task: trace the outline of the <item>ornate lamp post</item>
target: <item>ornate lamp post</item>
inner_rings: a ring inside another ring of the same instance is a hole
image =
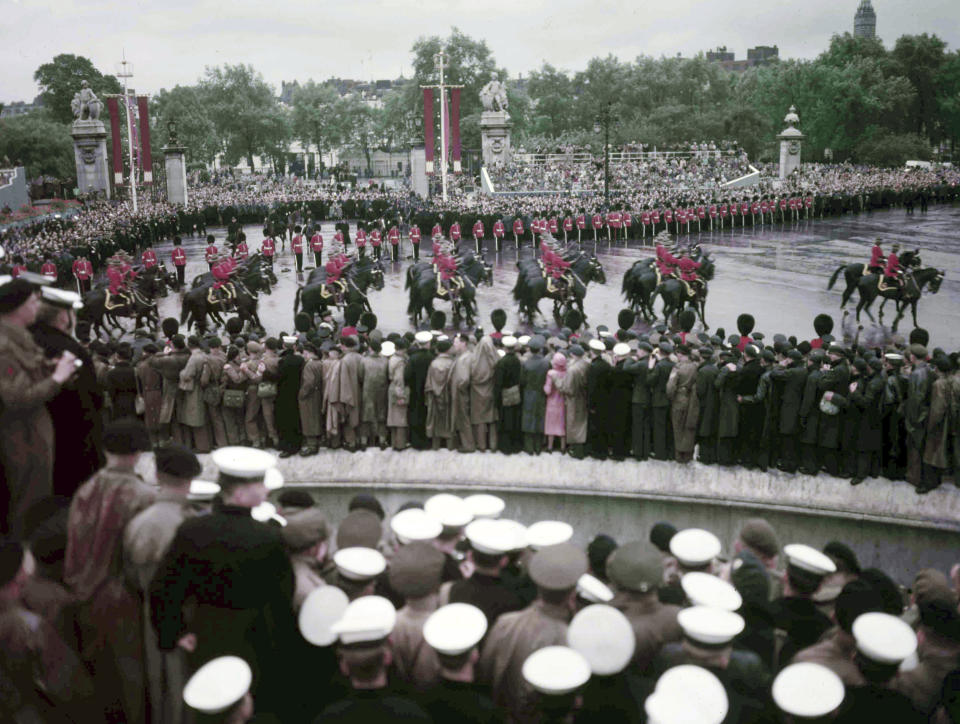
[[[594,125],[594,133],[599,134],[602,129],[604,136],[604,192],[605,206],[609,208],[609,146],[610,128],[614,121],[614,116],[612,110],[612,102],[608,101],[596,117]]]

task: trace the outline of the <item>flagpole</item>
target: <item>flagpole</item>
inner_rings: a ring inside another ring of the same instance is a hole
[[[439,85],[424,85],[420,88],[437,88],[440,96],[440,111],[441,153],[440,166],[442,194],[443,201],[448,201],[447,176],[447,156],[446,123],[445,111],[446,107],[446,89],[451,88],[462,88],[462,85],[446,85],[444,72],[445,68],[445,52],[441,50],[433,56],[439,75]]]
[[[133,76],[132,70],[127,70],[128,63],[125,59],[125,51],[120,65],[122,70],[116,75],[123,79],[123,90],[124,108],[127,122],[128,140],[128,157],[130,172],[130,187],[133,210],[135,214],[138,209],[136,182],[136,170],[134,166],[133,143],[132,134],[133,126],[129,103],[127,84],[127,79]]]

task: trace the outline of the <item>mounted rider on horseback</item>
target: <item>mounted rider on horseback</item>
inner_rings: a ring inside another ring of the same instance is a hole
[[[105,302],[105,310],[114,310],[134,305],[134,293],[130,287],[130,283],[136,278],[136,273],[130,263],[129,257],[124,251],[120,251],[108,260],[107,276],[109,281]]]
[[[871,250],[871,255],[866,272],[868,274],[874,274],[883,275],[885,267],[885,260],[881,244],[881,240],[877,237]]]
[[[544,275],[548,292],[559,299],[568,296],[573,287],[573,281],[570,262],[565,259],[552,243],[554,238],[545,235],[541,243],[542,260]]]
[[[434,254],[433,271],[437,278],[437,296],[446,299],[458,295],[464,284],[458,269],[458,262],[453,245],[437,244],[435,239],[434,246]]]
[[[903,275],[904,271],[901,265],[898,254],[899,250],[899,244],[893,244],[890,255],[887,258],[883,273],[879,280],[878,290],[882,292],[894,288],[902,288],[903,284]]]
[[[214,278],[214,282],[208,294],[208,300],[211,305],[220,305],[226,308],[236,297],[237,293],[235,283],[231,278],[239,265],[233,256],[223,255],[211,266],[211,272]]]
[[[350,262],[349,258],[345,253],[343,247],[338,246],[335,253],[331,257],[325,265],[326,279],[324,286],[324,297],[333,296],[336,306],[343,306],[347,291],[347,285],[345,280],[341,278],[344,269]]]
[[[684,285],[687,291],[687,296],[692,299],[695,299],[702,295],[705,289],[705,283],[696,272],[703,265],[690,257],[686,251],[680,251],[680,255],[677,264],[676,274],[679,279]]]

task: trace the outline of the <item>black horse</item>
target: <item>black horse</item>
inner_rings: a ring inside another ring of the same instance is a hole
[[[295,295],[294,316],[301,310],[311,315],[322,315],[330,307],[342,308],[350,304],[359,304],[367,311],[372,311],[368,295],[369,288],[380,292],[384,287],[384,271],[380,262],[365,256],[347,264],[341,273],[340,279],[344,284],[344,292],[340,294],[326,285],[327,274],[323,266],[312,269],[305,285],[298,288]]]
[[[655,295],[661,297],[663,301],[663,314],[665,321],[669,324],[672,316],[683,310],[689,303],[697,313],[705,331],[710,328],[705,319],[705,305],[708,292],[707,281],[712,280],[715,270],[714,263],[708,254],[697,249],[692,257],[700,262],[701,266],[697,271],[701,281],[699,285],[684,282],[679,279],[671,277],[664,280],[656,287]]]
[[[268,295],[271,291],[271,285],[277,282],[268,262],[258,253],[251,256],[239,265],[231,281],[233,294],[226,293],[225,288],[218,291],[213,289],[213,278],[203,279],[208,275],[203,275],[194,282],[194,286],[183,296],[180,323],[195,326],[200,333],[206,333],[208,316],[216,325],[225,326],[225,321],[221,315],[225,312],[234,311],[241,320],[257,327],[262,327],[257,310],[257,294],[262,291]]]
[[[477,309],[476,304],[476,292],[480,283],[485,282],[489,285],[493,285],[493,274],[492,267],[472,252],[467,252],[458,263],[458,274],[462,287],[454,281],[445,295],[441,295],[438,288],[438,280],[432,264],[425,262],[417,262],[408,267],[404,286],[409,292],[408,312],[414,324],[418,324],[424,312],[431,316],[434,312],[433,299],[438,298],[451,302],[453,323],[457,327],[464,318],[468,326],[472,326]]]
[[[880,274],[872,274],[862,277],[857,286],[860,298],[856,311],[857,319],[859,323],[861,310],[865,310],[872,321],[875,321],[870,308],[877,296],[881,296],[883,300],[880,307],[879,316],[882,322],[884,304],[889,298],[895,301],[897,314],[891,329],[895,332],[909,304],[911,308],[914,326],[918,326],[917,315],[917,305],[925,286],[929,285],[929,290],[933,295],[939,291],[945,272],[933,267],[926,267],[913,271],[907,271],[904,276],[903,285],[892,286],[883,290],[879,289]]]
[[[155,329],[159,323],[159,315],[155,299],[166,292],[166,286],[170,281],[163,267],[156,266],[145,270],[141,265],[134,268],[137,275],[130,290],[122,301],[111,294],[111,307],[107,308],[108,283],[100,282],[96,287],[84,294],[82,300],[84,305],[78,314],[78,320],[87,321],[97,336],[102,332],[110,336],[110,327],[123,330],[119,320],[123,318],[133,319],[135,328],[141,326],[144,319],[150,328]]]
[[[852,263],[839,266],[833,273],[828,283],[827,289],[831,291],[839,276],[843,272],[846,287],[842,295],[841,308],[849,301],[866,271],[868,266],[864,263]],[[899,257],[901,265],[905,269],[915,268],[922,265],[918,250],[912,252],[907,250]]]
[[[553,315],[557,325],[561,324],[568,310],[572,308],[578,308],[585,322],[586,318],[583,303],[588,284],[593,281],[604,284],[606,279],[603,267],[595,255],[581,251],[575,245],[569,245],[563,256],[571,264],[568,274],[571,282],[559,288],[550,289],[544,269],[538,259],[528,257],[518,261],[518,275],[513,291],[514,300],[518,303],[520,311],[532,323],[534,315],[540,313],[539,302],[545,297],[553,300]]]
[[[633,311],[643,314],[644,318],[649,321],[653,321],[656,317],[653,307],[654,293],[661,280],[653,258],[645,258],[637,261],[625,272],[622,282],[621,292]]]

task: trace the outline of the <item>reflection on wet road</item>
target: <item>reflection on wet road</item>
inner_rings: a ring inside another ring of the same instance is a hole
[[[812,317],[821,312],[831,313],[840,324],[839,306],[842,282],[830,292],[826,289],[829,277],[840,264],[868,261],[873,239],[883,238],[885,253],[895,241],[905,250],[919,248],[924,266],[935,266],[947,273],[938,295],[925,295],[919,306],[918,321],[931,332],[932,344],[950,350],[960,348],[960,245],[956,231],[960,224],[960,206],[934,206],[925,214],[907,215],[902,209],[774,226],[769,225],[680,236],[699,242],[715,257],[717,272],[710,286],[706,317],[711,329],[723,326],[730,335],[738,313],[749,312],[757,318],[757,329],[771,335],[777,331],[807,339],[813,336]],[[617,312],[625,306],[620,291],[622,276],[632,263],[653,253],[648,239],[610,245],[605,241],[584,241],[583,249],[598,254],[608,280],[605,285],[591,284],[584,302],[589,322],[615,327]],[[486,240],[485,259],[494,266],[494,285],[478,289],[479,323],[488,329],[490,311],[501,306],[508,314],[507,329],[528,329],[518,318],[511,291],[516,279],[516,249],[508,243],[500,255],[492,251],[492,240]],[[370,297],[382,330],[409,330],[404,273],[411,260],[411,246],[405,240],[401,263],[386,262],[386,287]],[[260,298],[260,316],[270,333],[292,329],[294,295],[298,281],[288,240],[285,251],[278,248],[276,268],[279,283],[271,295]],[[203,259],[204,239],[187,237],[183,241],[188,253],[187,279],[208,269]],[[179,301],[174,294],[161,301],[161,316],[179,316]],[[251,250],[259,248],[263,231],[254,225],[245,228]],[[872,338],[885,334],[864,315],[865,335]],[[322,232],[328,244],[334,233],[333,222],[324,223]],[[170,243],[159,246],[158,254],[169,263]],[[225,229],[213,229],[218,247],[224,245]],[[306,254],[303,282],[313,265],[313,254]],[[905,334],[913,325],[907,318],[899,329]],[[892,304],[887,305],[886,323],[892,322]],[[429,243],[425,241],[422,257],[429,259]],[[550,304],[545,300],[540,309],[549,316]],[[449,313],[449,305],[440,302],[437,307]],[[553,328],[552,318],[538,322]]]

